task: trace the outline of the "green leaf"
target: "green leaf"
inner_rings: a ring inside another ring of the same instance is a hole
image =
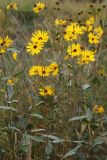
[[[82,146],[80,145],[75,148],[71,150],[64,155],[64,159],[65,158],[69,156],[73,156],[72,155],[76,154],[77,150]]]
[[[52,143],[60,143],[66,141],[63,139],[58,139],[60,138],[53,140]]]
[[[92,119],[92,113],[90,109],[88,108],[86,112],[86,116],[88,121],[91,121]]]
[[[33,140],[37,142],[45,142],[45,141],[44,137],[40,136],[36,136],[26,135],[26,137]]]
[[[22,134],[23,134],[18,128],[14,127],[8,127],[8,129],[16,131]]]
[[[93,145],[94,148],[97,144],[98,145],[102,144],[107,141],[107,137],[98,137],[94,140]]]
[[[53,135],[44,135],[43,133],[43,136],[49,138],[53,140],[57,139],[61,139],[60,138]]]
[[[51,141],[48,141],[48,143],[45,149],[45,152],[48,157],[50,157],[48,156],[52,153],[53,147]]]
[[[39,114],[30,114],[30,116],[35,117],[42,119],[43,119],[43,116]]]
[[[4,106],[0,106],[0,110],[1,109],[9,111],[7,110],[11,111],[9,110],[14,111],[16,112],[17,111],[15,108],[11,107]]]
[[[9,85],[8,86],[7,88],[8,92],[8,96],[9,100],[12,98],[13,94],[13,86]]]
[[[70,118],[69,121],[81,120],[87,117],[85,116],[75,116],[77,117]]]
[[[65,141],[64,139],[60,139],[60,138],[53,135],[43,135],[43,136],[48,138],[52,140],[52,143],[59,143]]]
[[[8,48],[7,51],[10,52],[15,52],[19,53],[19,51],[17,49],[13,48]]]

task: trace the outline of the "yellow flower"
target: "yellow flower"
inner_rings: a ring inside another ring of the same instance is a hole
[[[50,86],[44,86],[44,87],[39,89],[39,92],[41,96],[50,96],[54,94],[54,88]]]
[[[104,111],[104,107],[103,106],[99,106],[98,111],[98,113],[103,113]]]
[[[9,3],[7,6],[8,11],[10,9],[18,10],[17,5],[17,3],[11,2],[13,3]]]
[[[33,9],[34,13],[38,13],[42,11],[45,7],[45,4],[41,2],[37,2],[39,3],[35,4]]]
[[[2,54],[6,52],[7,51],[3,48],[0,48],[0,54]]]
[[[80,57],[79,58],[79,62],[77,63],[82,64],[89,64],[87,63],[95,61],[95,52],[93,51],[88,50],[84,50],[83,52],[82,50],[82,53]]]
[[[0,14],[2,12],[1,8],[0,10]]]
[[[71,23],[71,25],[67,26],[67,28],[65,30],[64,38],[66,41],[70,41],[75,40],[79,37],[78,36],[83,34],[84,32],[83,27],[80,26],[76,23]]]
[[[76,44],[74,43],[68,47],[67,51],[68,55],[73,57],[78,56],[81,54],[81,48],[80,44]]]
[[[13,58],[16,62],[18,58],[17,54],[18,56],[17,52],[14,52],[12,55]]]
[[[58,64],[56,63],[51,63],[49,66],[51,72],[53,76],[56,76],[57,75],[59,71]]]
[[[10,36],[5,36],[7,37],[2,37],[4,38],[0,37],[0,46],[2,47],[6,47],[7,48],[11,46],[13,42],[9,37]]]
[[[32,66],[30,70],[29,71],[29,75],[31,76],[38,75],[44,77],[45,77],[49,76],[51,71],[49,67],[47,66]]]
[[[38,71],[38,75],[44,77],[46,77],[50,75],[50,71],[51,72],[49,67],[47,66],[41,66],[39,70]]]
[[[100,27],[96,27],[94,30],[94,31],[97,35],[100,39],[101,38],[103,34],[103,29]]]
[[[8,79],[7,81],[7,85],[9,85],[13,86],[14,84],[14,79]]]
[[[58,26],[62,26],[66,25],[67,21],[62,19],[56,19],[55,21],[55,25]]]
[[[107,75],[104,69],[99,69],[98,72],[99,77],[100,76],[105,76],[103,77],[107,76]]]
[[[26,50],[29,54],[34,55],[34,54],[38,54],[42,51],[43,47],[43,43],[38,41],[36,42],[29,42],[27,46],[26,45]]]
[[[45,43],[48,41],[49,37],[48,32],[39,30],[37,31],[36,31],[32,34],[31,41],[33,42],[37,41]]]
[[[89,42],[91,44],[98,44],[100,41],[99,37],[95,34],[91,32],[88,34]]]
[[[98,113],[104,113],[104,108],[105,107],[101,106],[94,105],[93,110],[93,112]]]
[[[95,18],[93,16],[91,17],[86,21],[86,25],[89,25],[87,26],[92,25],[93,25],[95,21]]]
[[[32,66],[30,70],[29,71],[29,75],[31,76],[38,75],[39,70],[41,70],[41,67],[39,66]]]
[[[93,30],[93,26],[92,25],[88,25],[86,28],[87,31],[90,32]]]

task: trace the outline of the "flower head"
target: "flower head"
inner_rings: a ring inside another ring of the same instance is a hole
[[[72,43],[69,47],[68,45],[67,53],[68,55],[73,57],[78,56],[81,54],[81,48],[80,44],[76,43],[78,44],[73,43],[73,45]]]
[[[18,56],[17,52],[13,52],[12,56],[14,61],[17,61],[18,59],[18,58],[17,54]]]
[[[50,75],[50,68],[47,66],[41,66],[39,71],[38,74],[39,76],[46,77]]]
[[[54,94],[54,88],[50,86],[44,86],[44,87],[39,89],[39,92],[41,96],[50,96]]]
[[[33,9],[34,13],[38,13],[42,11],[43,11],[44,7],[45,9],[45,4],[41,2],[38,2],[38,3],[34,5]]]
[[[90,45],[91,44],[98,44],[100,41],[99,37],[97,37],[99,36],[93,33],[91,31],[88,35]]]
[[[56,76],[57,75],[59,71],[58,64],[56,63],[51,63],[49,66],[51,72],[53,76]]]
[[[95,52],[93,51],[88,50],[84,50],[83,52],[82,50],[82,53],[80,57],[79,58],[79,62],[77,63],[82,64],[87,64],[91,62],[95,61]]]
[[[67,22],[66,20],[60,19],[56,19],[55,21],[55,25],[58,26],[65,26]]]
[[[83,28],[76,23],[71,23],[71,25],[67,26],[67,28],[65,30],[64,38],[66,41],[70,41],[75,40],[79,37],[78,36],[83,34],[84,32]]]
[[[7,48],[11,46],[13,42],[14,41],[10,39],[9,36],[5,36],[7,37],[2,37],[4,38],[0,37],[0,47],[2,47]]]
[[[39,42],[46,43],[48,41],[49,37],[48,32],[39,30],[35,31],[32,35],[31,40],[33,42],[38,41]]]
[[[29,54],[33,55],[38,54],[42,51],[43,47],[43,43],[38,41],[34,41],[36,42],[29,42],[27,46],[26,45],[26,50]]]
[[[17,3],[11,2],[13,3],[9,3],[7,6],[8,11],[10,9],[18,10],[17,5]]]
[[[94,113],[104,113],[104,108],[105,107],[101,106],[94,105],[93,110]]]
[[[29,75],[31,76],[38,75],[39,71],[40,73],[41,67],[39,66],[32,66],[29,71]]]

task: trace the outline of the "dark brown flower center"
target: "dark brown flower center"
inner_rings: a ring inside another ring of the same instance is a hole
[[[36,49],[37,47],[37,45],[33,45],[35,46],[32,48]]]
[[[41,7],[39,7],[38,9],[40,12],[41,8]]]
[[[43,74],[47,73],[45,72],[47,71],[42,71]]]
[[[40,40],[43,40],[43,38],[41,37],[37,38]]]
[[[74,49],[74,52],[77,52],[77,49]]]
[[[45,89],[44,92],[47,93],[47,89]]]
[[[4,46],[6,42],[4,40],[1,44],[1,46]]]
[[[10,8],[13,8],[13,4],[10,4]]]

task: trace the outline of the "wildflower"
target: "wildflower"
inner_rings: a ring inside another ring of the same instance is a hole
[[[93,110],[94,113],[104,113],[104,108],[105,107],[101,106],[94,105]]]
[[[62,19],[56,19],[55,21],[55,25],[58,26],[62,26],[66,25],[67,21]]]
[[[41,66],[39,70],[38,71],[38,75],[44,77],[46,77],[50,75],[50,68],[47,66]]]
[[[17,5],[17,3],[11,2],[13,3],[9,3],[7,6],[8,11],[10,9],[18,10]]]
[[[9,85],[13,86],[14,84],[14,79],[8,79],[7,81],[7,85]]]
[[[88,25],[86,28],[87,31],[90,32],[93,30],[93,25]]]
[[[93,51],[88,50],[84,50],[83,52],[82,50],[82,53],[80,57],[79,58],[79,62],[77,63],[82,64],[89,64],[87,63],[95,61],[95,52]]]
[[[13,58],[16,62],[18,58],[17,55],[18,55],[17,52],[14,52],[12,55]]]
[[[65,30],[64,38],[66,41],[70,41],[75,40],[79,37],[78,36],[83,34],[84,33],[83,28],[76,23],[71,23],[71,25],[67,26],[67,28]]]
[[[40,66],[32,66],[29,71],[29,75],[31,76],[38,75],[39,72],[41,68]]]
[[[51,71],[50,72],[50,68],[47,66],[32,66],[30,70],[29,71],[29,75],[31,76],[38,75],[44,77],[49,76]]]
[[[2,37],[4,38],[0,37],[0,46],[6,48],[10,47],[11,46],[13,42],[9,37],[10,36],[5,36],[7,37]]]
[[[96,19],[92,16],[86,21],[86,25],[88,25],[89,26],[94,24],[95,20]]]
[[[94,31],[100,39],[101,36],[102,38],[103,33],[103,29],[100,27],[96,27],[94,30]]]
[[[100,76],[105,76],[103,77],[107,76],[107,75],[104,69],[99,69],[98,72],[99,77]]]
[[[48,32],[39,30],[37,31],[36,31],[32,34],[31,41],[33,42],[37,41],[45,43],[48,41],[49,37]]]
[[[49,66],[50,69],[53,76],[56,76],[57,75],[59,71],[58,64],[56,63],[51,63]]]
[[[43,43],[38,41],[34,41],[36,42],[29,42],[27,46],[26,45],[26,50],[29,54],[34,55],[35,54],[39,54],[43,48]]]
[[[49,86],[44,86],[44,87],[39,89],[39,92],[41,96],[50,96],[54,94],[54,88],[48,85]]]
[[[35,4],[33,9],[34,13],[38,13],[44,10],[45,8],[45,4],[41,2],[37,2],[39,3]]]
[[[88,34],[89,42],[91,44],[98,44],[100,41],[99,37],[95,34],[91,32]]]
[[[81,48],[80,44],[76,44],[74,43],[68,47],[67,51],[68,55],[73,56],[71,57],[79,56],[81,53]]]
[[[6,52],[7,51],[3,48],[0,48],[0,55]]]

